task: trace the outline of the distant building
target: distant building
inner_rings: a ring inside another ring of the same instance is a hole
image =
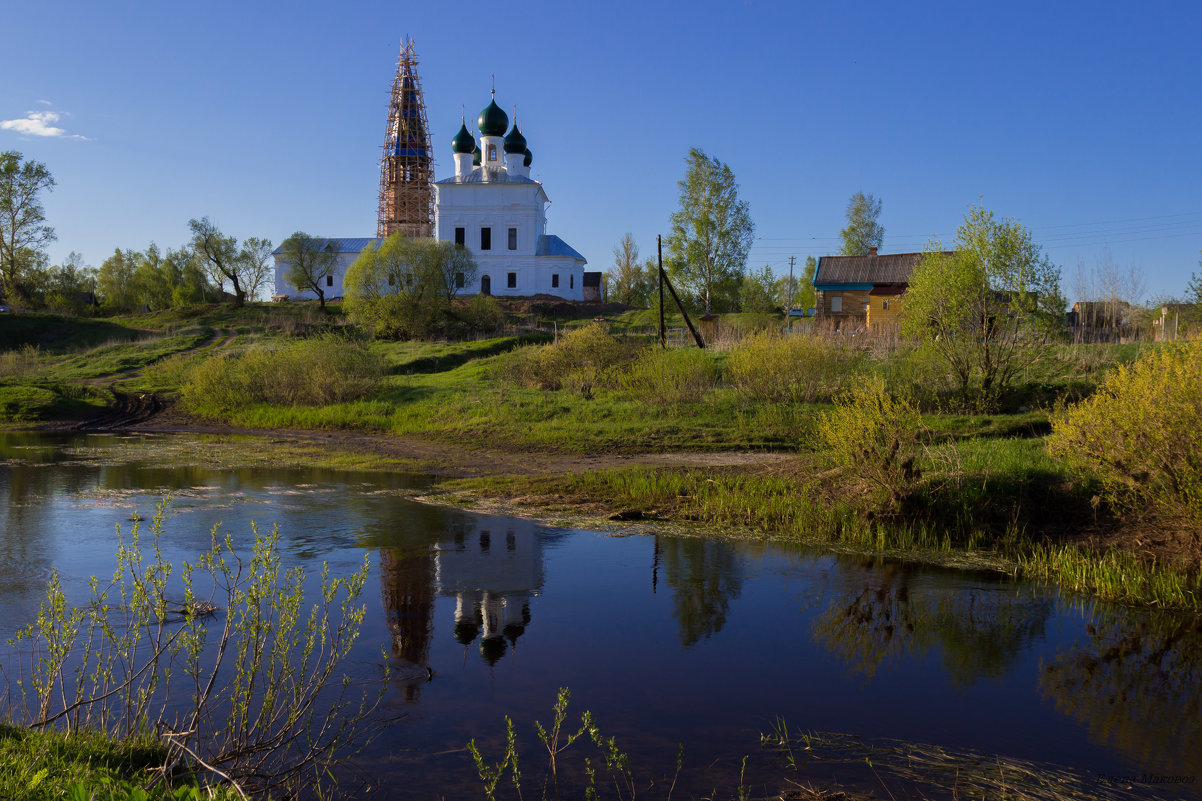
[[[529,177],[532,154],[515,120],[511,130],[508,115],[492,100],[478,116],[479,144],[463,123],[452,141],[454,176],[435,182],[423,97],[416,69],[417,61],[412,42],[404,41],[393,85],[381,171],[377,238],[332,238],[326,241],[339,255],[333,274],[325,276],[326,299],[342,297],[346,270],[367,244],[393,233],[414,237],[429,236],[463,245],[472,253],[480,269],[474,285],[463,288],[462,293],[507,296],[551,295],[570,300],[601,301],[601,272],[585,272],[586,258],[557,236],[546,233],[546,206],[550,201],[541,183]],[[289,265],[275,250],[275,299],[316,299],[312,290],[298,291],[285,280]]]
[[[872,329],[895,327],[904,304],[904,294],[909,285],[910,276],[925,253],[878,254],[876,248],[871,248],[869,254],[862,256],[824,256],[819,259],[813,281],[817,297],[817,321],[842,329],[850,327]]]

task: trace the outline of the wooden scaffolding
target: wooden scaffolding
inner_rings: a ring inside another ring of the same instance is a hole
[[[434,229],[433,159],[425,107],[416,67],[418,63],[412,39],[402,40],[396,76],[392,86],[386,134],[381,163],[378,215],[378,236],[386,237],[398,232],[407,237],[432,237]]]

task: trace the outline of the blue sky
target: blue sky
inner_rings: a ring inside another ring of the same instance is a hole
[[[632,232],[644,255],[654,255],[656,233],[666,233],[690,146],[729,163],[757,226],[749,266],[788,272],[788,258],[834,253],[849,195],[862,190],[883,200],[884,252],[920,251],[933,234],[950,243],[969,205],[978,202],[1027,226],[1063,272],[1065,291],[1073,297],[1079,263],[1089,272],[1108,260],[1121,272],[1141,272],[1148,297],[1181,293],[1198,263],[1202,234],[1202,5],[1184,2],[806,3],[761,0],[577,3],[60,2],[10,3],[0,64],[0,147],[46,163],[59,184],[44,202],[59,239],[49,250],[55,264],[73,249],[96,267],[116,248],[175,247],[188,239],[187,219],[209,215],[226,233],[281,240],[297,229],[324,236],[374,236],[380,151],[400,38],[414,38],[440,178],[453,171],[450,144],[464,107],[470,122],[487,103],[494,73],[499,104],[518,113],[534,157],[533,172],[549,193],[548,228],[584,254],[593,269],[606,269],[622,233]]]

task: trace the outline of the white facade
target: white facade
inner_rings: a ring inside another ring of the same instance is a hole
[[[435,235],[437,239],[461,243],[470,250],[479,268],[475,284],[464,289],[465,294],[481,292],[498,296],[525,296],[547,294],[571,300],[582,300],[585,259],[556,236],[546,234],[545,206],[549,202],[541,184],[525,176],[518,157],[518,169],[511,173],[503,167],[491,168],[476,167],[463,174],[436,182]]]

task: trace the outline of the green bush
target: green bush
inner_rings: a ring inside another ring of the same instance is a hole
[[[496,298],[486,295],[478,294],[474,296],[459,313],[466,327],[472,332],[481,333],[494,333],[500,331],[505,322],[505,312]]]
[[[1094,395],[1052,416],[1053,432],[1048,441],[1049,452],[1080,471],[1097,477],[1102,484],[1104,497],[1118,508],[1133,511],[1146,509],[1173,519],[1184,519],[1196,526],[1202,524],[1202,340],[1150,350],[1130,365],[1122,365],[1108,375]]]
[[[607,378],[607,371],[616,365],[628,362],[633,358],[637,347],[632,342],[612,337],[601,323],[592,323],[586,326],[566,332],[554,343],[538,348],[526,350],[518,370],[518,376],[527,384],[546,390],[570,389],[588,395],[594,387],[603,385]]]
[[[698,402],[706,392],[717,384],[717,370],[713,357],[705,351],[695,348],[664,350],[657,348],[650,348],[643,351],[632,364],[618,368],[614,371],[614,383],[643,402],[660,405],[678,405]]]
[[[231,411],[249,403],[264,403],[280,405],[323,405],[353,400],[370,394],[378,389],[384,372],[383,359],[367,345],[338,335],[326,335],[320,337],[256,346],[240,354],[221,354],[202,360],[190,368],[180,393],[185,406],[194,411],[216,410]]]
[[[880,377],[871,377],[836,399],[834,411],[822,414],[818,426],[819,440],[829,459],[847,475],[867,481],[870,497],[883,501],[885,507],[891,510],[912,490],[920,475],[914,464],[918,455],[922,425],[921,414],[909,399],[891,394]]]
[[[809,335],[780,336],[770,332],[763,332],[745,339],[731,350],[725,366],[726,378],[744,398],[754,400],[776,402],[811,402],[836,395],[861,373],[862,357],[856,350],[841,342]]]

